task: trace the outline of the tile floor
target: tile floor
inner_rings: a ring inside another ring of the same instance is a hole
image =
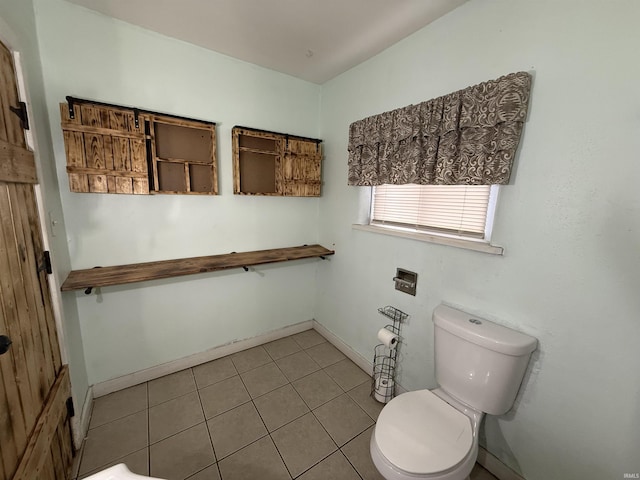
[[[382,406],[369,396],[369,376],[314,330],[307,331],[253,348],[96,399],[88,433],[73,478],[79,480],[116,463],[124,463],[135,473],[173,480],[330,479],[335,480],[382,479],[369,457],[369,442],[373,427]],[[477,464],[471,477],[475,480],[496,479]]]

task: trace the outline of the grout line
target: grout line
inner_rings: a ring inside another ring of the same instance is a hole
[[[269,435],[288,472],[292,479],[299,477],[311,469],[334,453],[339,450],[339,448],[331,436],[329,434],[329,438],[333,441],[337,448],[338,449],[333,451],[301,472],[295,477],[294,477],[281,454],[276,443],[273,439],[272,435],[272,431]],[[309,411],[293,420],[279,427],[274,432],[281,429],[297,420],[309,414],[313,415],[313,411]],[[316,417],[316,421],[319,423]],[[322,424],[320,424],[323,428]]]
[[[290,477],[293,478],[293,476],[282,455],[278,448],[276,443],[271,435],[272,432],[270,432],[259,410],[255,404],[254,399],[251,400],[251,401],[259,416],[267,432],[267,435],[274,446],[282,462]],[[265,437],[260,437],[263,438]]]
[[[250,443],[231,453],[223,458],[227,458],[237,452],[262,439],[266,436],[269,436],[271,441],[275,444],[275,443],[271,437],[268,428],[265,423],[260,412],[255,404],[254,400],[251,396],[243,378],[239,375],[238,375],[242,383],[250,398],[249,402],[246,402],[241,405],[244,405],[250,402],[253,406],[261,421],[267,433],[259,438]],[[221,472],[219,472],[221,477],[222,478]],[[284,465],[284,459],[283,462]],[[286,469],[286,463],[285,466]],[[258,368],[260,367],[255,367]],[[233,407],[236,408],[238,407]],[[277,446],[276,449],[277,451]]]
[[[183,433],[190,429],[198,426],[202,424],[203,423],[207,424],[207,422],[206,418],[204,420],[175,432],[170,435],[152,443],[148,443],[148,447],[154,446],[169,439],[174,437],[179,434]]]
[[[111,460],[104,464],[92,469],[87,472],[83,474],[78,473],[77,478],[91,474],[92,475],[106,469],[108,465],[112,464],[115,465],[119,463],[124,463],[120,461],[128,456],[135,454],[144,450],[148,448],[147,446],[141,448],[121,456]]]
[[[305,470],[301,472],[298,476],[294,477],[292,475],[292,478],[298,478],[303,475],[310,470],[326,459],[330,456],[341,450],[338,446],[337,449],[333,451],[315,463]]]
[[[158,406],[168,402],[184,396],[194,392],[198,390],[197,384],[195,382],[195,378],[192,373],[194,382],[195,390],[190,390],[182,393],[176,396],[162,401],[153,405],[150,404],[149,387],[149,382],[145,382],[147,385],[147,399],[148,409],[150,409]],[[161,379],[175,374],[169,374],[164,377],[159,377],[158,379],[154,379],[153,381]],[[184,372],[184,370],[181,371],[176,373]]]
[[[259,345],[246,350],[229,355],[226,357],[221,357],[221,359],[229,357],[231,360],[233,365],[236,370],[237,374],[240,376],[244,374],[248,373],[258,368],[264,367],[270,363],[274,363],[279,368],[281,372],[290,383],[293,383],[289,379],[280,368],[277,363],[277,361],[290,356],[304,352],[308,354],[306,350],[313,348],[324,343],[331,343],[326,340],[323,336],[323,341],[319,343],[305,348],[299,344],[301,350],[292,353],[279,358],[277,360],[272,357],[264,347],[265,344]],[[241,372],[238,371],[237,367],[233,361],[232,357],[240,354],[248,350],[254,349],[259,347],[263,347],[263,348],[271,360],[271,361],[254,367],[248,370]],[[294,380],[297,381],[321,370],[325,370],[325,369],[337,364],[338,363],[345,360],[349,360],[349,358],[345,356],[345,357],[331,364],[324,367],[320,365],[309,355],[310,358],[318,365],[319,369]],[[214,385],[220,382],[215,382],[212,384],[201,388],[205,388],[209,386]],[[280,340],[293,337],[293,335],[288,337],[284,337]],[[343,388],[338,385],[342,390],[346,392]],[[196,386],[197,389],[200,390],[200,388]],[[333,380],[333,379],[330,375],[329,377]],[[268,391],[264,394],[269,393]],[[266,343],[271,343],[270,341]],[[222,381],[227,379],[223,379]],[[314,329],[309,329],[312,330]],[[305,330],[308,331],[310,330]],[[277,341],[279,340],[274,340]],[[159,377],[162,378],[164,377]]]
[[[220,384],[221,383],[229,380],[234,378],[235,377],[239,377],[238,373],[235,374],[230,376],[222,379],[210,384],[204,385],[201,387],[199,387],[195,390],[199,392],[201,391]]]
[[[375,422],[373,423],[377,423],[377,418],[375,418],[366,410],[360,404],[353,396],[348,393],[351,392],[357,388],[359,388],[362,384],[357,386],[346,392],[347,395]],[[371,397],[371,395],[368,396]]]
[[[103,428],[110,425],[110,424],[121,421],[135,415],[139,415],[144,412],[149,410],[147,409],[142,409],[131,413],[129,413],[123,416],[100,425],[90,430],[85,438],[85,440],[90,437],[89,433],[96,430]]]
[[[147,412],[147,436],[146,444],[143,448],[149,448],[149,423],[148,408],[144,409],[141,409],[118,418],[113,419],[105,423],[92,428],[86,432],[88,433],[83,440],[79,453],[82,456],[79,460],[77,478],[88,474],[88,472],[81,474],[82,464],[86,451],[85,447],[87,438],[90,436],[91,432],[103,427],[105,427],[115,422],[123,420],[134,415],[138,415],[145,411]],[[142,450],[142,448],[138,449],[111,460],[88,471],[93,471],[99,469],[104,469],[106,465],[114,461],[119,460],[129,455]],[[148,403],[148,388],[147,390],[147,405]],[[93,413],[93,407],[92,409],[92,415]],[[150,456],[149,458],[149,464],[150,462]]]
[[[207,365],[205,364],[216,362],[228,358],[232,368],[235,373],[232,375],[202,386],[198,385],[197,378],[195,382],[196,384],[196,389],[199,393],[199,391],[220,383],[236,376],[240,375],[237,369],[230,356],[226,357],[222,357],[218,359],[200,365]],[[194,371],[194,378],[195,376],[195,370],[198,366],[193,367]]]
[[[297,391],[289,379],[280,368],[274,360],[273,362],[283,375],[287,380],[286,384],[276,388],[257,397],[250,399],[267,432],[267,435],[273,444],[285,467],[291,478],[297,478],[316,465],[321,462],[337,451],[339,451],[340,447],[338,447],[336,443],[326,430],[319,420],[313,415],[313,411]],[[325,431],[329,437],[334,443],[336,446],[336,450],[332,452],[315,463],[295,477],[293,475],[285,461],[277,445],[272,436],[273,433],[301,418],[310,413],[311,413]],[[259,398],[280,388],[287,386],[287,385],[291,385],[294,391],[301,399],[305,405],[309,410],[302,415],[293,419],[286,423],[280,426],[272,432],[270,432],[260,412],[255,403],[255,398]],[[254,443],[264,438],[264,436],[258,439],[242,448],[245,448]],[[244,379],[240,378],[246,389],[246,384],[244,384]],[[229,456],[242,449],[240,449],[228,455]],[[294,352],[292,355],[301,352]],[[304,347],[302,351],[305,351]],[[285,356],[281,358],[286,358]],[[274,357],[269,356],[272,358]],[[322,367],[319,368],[322,369]],[[258,368],[260,367],[255,367]],[[316,372],[311,372],[314,373]],[[305,377],[300,377],[303,378]]]
[[[322,337],[323,341],[307,347],[302,346],[294,337],[295,334],[282,339],[291,338],[301,349],[276,359],[280,360],[299,353],[304,352],[318,365],[319,369],[309,373],[293,381],[290,380],[284,373],[273,356],[261,345],[252,348],[262,347],[271,361],[261,365],[251,368],[245,372],[239,373],[232,357],[242,352],[240,352],[220,358],[229,358],[236,374],[200,388],[195,379],[194,367],[188,367],[195,385],[195,389],[204,419],[204,421],[188,427],[154,443],[154,445],[170,438],[189,429],[204,423],[207,431],[212,449],[214,453],[215,463],[221,479],[222,475],[219,464],[222,459],[217,457],[211,432],[208,427],[207,422],[216,417],[248,403],[251,402],[263,424],[267,433],[259,438],[237,450],[228,454],[223,458],[226,458],[268,436],[274,446],[289,475],[293,477],[272,436],[275,432],[310,413],[312,414],[314,419],[318,422],[334,444],[336,449],[300,473],[296,478],[302,475],[338,451],[346,458],[348,462],[356,472],[361,479],[362,477],[356,468],[341,449],[363,433],[372,426],[357,434],[344,443],[343,447],[340,447],[314,413],[315,410],[343,395],[345,395],[357,405],[366,415],[372,419],[375,426],[376,420],[348,393],[362,385],[360,384],[355,386],[347,390],[337,383],[334,378],[326,372],[326,369],[346,360],[351,360],[347,357],[343,358],[331,364],[325,366],[321,366],[308,354],[308,350],[328,342]],[[261,394],[254,398],[249,394],[250,399],[236,406],[207,419],[204,410],[203,401],[200,395],[200,391],[207,388],[234,377],[237,375],[248,394],[249,392],[242,374],[250,372],[255,369],[263,367],[270,363],[274,363],[277,369],[283,376],[286,380],[286,383]],[[306,407],[308,411],[297,417],[281,425],[272,432],[270,432],[255,402],[256,399],[271,393],[278,389],[286,387],[290,385]],[[341,393],[336,396],[321,403],[312,408],[296,388],[293,382],[296,382],[319,372],[323,372],[333,382],[337,385]],[[147,405],[146,411],[147,415],[147,436],[146,447],[148,454],[148,464],[149,474],[151,474],[151,465],[152,461],[151,457],[150,428],[150,409],[193,393],[193,391],[186,392],[174,398],[169,399],[152,406],[150,406],[150,389],[149,382],[145,382]],[[141,410],[111,421],[119,420],[135,414],[139,414],[142,410]],[[84,440],[81,448],[81,456],[84,456]],[[213,465],[209,465],[194,474],[198,473]],[[94,428],[106,425],[112,422],[107,423]],[[79,468],[83,458],[80,459]]]
[[[334,443],[339,450],[341,448],[330,434],[318,417],[315,414],[313,410],[311,412],[316,420],[321,426],[329,437]]]
[[[202,418],[204,418],[204,426],[207,430],[207,434],[209,437],[209,441],[211,444],[211,449],[213,452],[213,458],[215,459],[215,463],[218,463],[218,457],[216,454],[216,449],[213,445],[213,439],[211,436],[211,432],[207,423],[207,415],[204,411],[204,406],[202,403],[202,399],[200,396],[200,390],[195,389],[198,396],[198,400],[200,403],[200,408],[202,411]],[[220,473],[219,468],[218,469],[218,473]]]
[[[371,416],[367,414],[367,412],[362,409],[358,403],[345,392],[331,400],[335,400],[343,396],[346,396],[346,398],[354,403],[356,407],[364,413],[366,417],[370,419],[374,422],[373,425],[369,425],[361,431],[357,433],[346,441],[342,446],[338,445],[338,448],[341,448],[366,430],[377,423],[376,420],[371,419]],[[324,426],[319,418],[316,415],[316,419]],[[319,409],[321,406],[311,411],[313,412],[315,417],[315,410]]]
[[[251,397],[249,399],[238,404],[232,407],[218,413],[208,418],[206,416],[206,412],[205,415],[205,422],[211,421],[212,420],[233,410],[242,406],[243,406],[252,401]]]
[[[226,455],[217,462],[218,463],[232,456],[242,450],[246,448],[267,437],[271,437],[270,436],[268,432],[267,433],[254,440],[240,448],[237,449]]]
[[[327,368],[349,358],[345,356],[346,357],[326,367],[322,367],[319,371],[323,371],[342,391],[342,393],[331,399],[317,406],[313,409],[307,404],[307,407],[310,409],[311,413],[337,447],[337,450],[328,455],[305,471],[300,474],[301,475],[308,471],[316,465],[335,453],[338,450],[352,467],[358,476],[362,479],[364,478],[342,451],[342,448],[370,428],[371,426],[366,427],[362,432],[360,432],[346,442],[341,446],[339,446],[315,414],[314,411],[315,410],[343,395],[347,395],[368,417],[372,417],[347,393],[360,385],[356,386],[347,391],[335,381],[325,370]],[[322,342],[319,344],[308,347],[309,349],[326,342]],[[372,418],[374,425],[376,424],[376,420]],[[308,375],[310,375],[318,372],[314,372]],[[298,393],[301,398],[303,396]],[[303,398],[303,402],[307,402]],[[297,392],[294,385],[292,385]]]
[[[216,466],[218,469],[218,471],[220,474],[219,469],[217,466],[217,462],[215,462],[211,464],[206,466],[199,470],[191,474],[183,480],[188,480],[199,474],[205,470],[213,466]]]
[[[243,374],[261,367],[270,363],[274,362],[273,358],[269,355],[268,351],[264,348],[263,344],[261,344],[235,353],[228,356],[230,359],[235,369],[239,374]],[[247,370],[240,372],[237,365],[235,364],[234,357],[237,357],[250,350],[257,350],[261,349],[267,356],[270,360],[262,364],[253,367]],[[220,358],[226,358],[225,356]]]
[[[302,475],[336,452],[341,450],[337,443],[329,433],[324,426],[316,416],[311,409],[311,414],[316,421],[321,427],[325,432],[329,438],[334,444],[336,446],[336,450],[333,451],[321,459],[299,474],[296,478]]]
[[[261,345],[270,357],[274,362],[283,358],[285,358],[294,354],[298,353],[303,350],[295,340],[291,339],[294,343],[300,350],[295,351],[291,353],[286,354],[281,357],[275,358],[265,347],[265,345],[283,340],[287,339],[292,337],[283,337],[283,338],[270,342],[264,343],[266,344]]]
[[[364,480],[364,478],[360,473],[356,467],[342,450],[342,447],[339,448],[341,449],[339,449],[343,456],[351,466],[359,477],[363,480]],[[353,439],[346,443],[345,446],[352,441],[353,441]]]
[[[91,427],[87,432],[87,437],[91,431],[105,426],[116,421],[121,420],[132,415],[141,413],[142,412],[149,409],[147,407],[137,410],[133,411],[119,417],[115,418],[112,419],[107,422]]]
[[[222,478],[218,463],[218,458],[216,454],[214,445],[213,444],[213,440],[207,422],[206,413],[204,412],[204,408],[200,394],[200,390],[196,388],[196,391],[200,405],[204,420],[205,429],[207,430],[207,434],[209,438],[211,447],[214,455],[214,463],[218,471],[219,477]],[[200,471],[210,467],[208,466]],[[194,375],[195,378],[195,372]],[[197,382],[196,385],[197,388]],[[235,370],[235,365],[234,368]],[[198,473],[200,472],[195,472]]]

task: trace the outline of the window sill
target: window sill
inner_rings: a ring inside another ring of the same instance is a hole
[[[466,240],[425,233],[419,233],[392,229],[370,225],[353,224],[352,228],[363,231],[393,236],[442,245],[446,245],[495,255],[502,255],[504,250],[503,247],[497,246],[481,241]]]

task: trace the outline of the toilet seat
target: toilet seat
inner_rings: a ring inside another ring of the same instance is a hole
[[[387,404],[380,414],[375,428],[375,441],[380,451],[388,461],[403,471],[418,475],[428,475],[449,470],[462,462],[473,447],[473,430],[470,418],[447,403],[429,390],[420,390],[400,395]]]
[[[85,478],[85,480],[162,480],[155,477],[142,476],[131,472],[125,464],[118,464]]]

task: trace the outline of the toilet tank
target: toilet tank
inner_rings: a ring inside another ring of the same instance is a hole
[[[494,415],[501,415],[509,411],[513,404],[528,364],[531,353],[536,349],[537,340],[533,337],[441,304],[434,310],[433,317],[435,336],[435,369],[436,379],[441,388],[454,397],[477,410]]]

